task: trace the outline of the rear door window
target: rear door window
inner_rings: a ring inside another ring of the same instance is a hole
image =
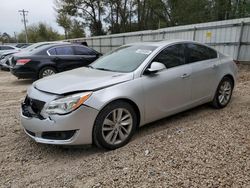
[[[178,66],[185,64],[185,59],[184,46],[181,44],[177,44],[168,47],[158,54],[153,61],[159,62],[164,64],[167,68],[170,68]]]
[[[56,50],[57,49],[53,48],[48,50],[49,55],[57,55]]]
[[[95,55],[95,52],[92,50],[86,47],[82,46],[74,46],[75,54],[76,55]]]
[[[55,50],[57,55],[74,55],[74,52],[72,47],[70,46],[66,46],[64,47],[59,47],[55,48]]]
[[[196,44],[187,44],[187,63],[191,63],[201,61],[217,58],[217,53],[216,51],[205,46],[200,45]]]

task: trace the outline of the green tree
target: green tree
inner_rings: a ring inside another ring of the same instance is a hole
[[[79,21],[75,19],[72,22],[71,27],[69,31],[69,38],[80,38],[85,37],[84,25]]]
[[[181,0],[56,0],[57,11],[62,12],[85,23],[84,27],[88,27],[92,35],[100,35],[105,34],[104,30],[108,30],[109,33],[115,33],[128,32],[132,31],[154,29],[171,26],[190,24],[213,21],[240,18],[250,16],[250,0],[191,0],[187,1]]]
[[[27,31],[29,39],[29,42],[34,43],[36,42],[49,41],[61,40],[61,38],[57,31],[56,31],[51,27],[44,23],[37,23],[39,24],[32,25],[27,27]],[[22,31],[18,36],[19,42],[25,42],[25,31]]]
[[[60,12],[82,19],[82,21],[88,25],[92,34],[95,35],[101,35],[105,34],[103,28],[102,20],[102,16],[104,13],[104,8],[103,1],[101,0],[56,0],[56,9]]]
[[[175,25],[180,25],[197,23],[210,21],[211,19],[211,2],[207,0],[191,0],[187,1],[179,0],[169,0],[168,3],[169,7],[170,5],[172,24]]]
[[[63,27],[64,31],[65,39],[67,39],[68,38],[68,34],[71,27],[72,23],[70,16],[68,16],[68,15],[61,12],[60,12],[57,14],[56,21],[57,22],[59,26]]]

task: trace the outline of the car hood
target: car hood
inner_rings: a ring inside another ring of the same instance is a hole
[[[14,54],[19,52],[21,51],[15,50],[9,50],[11,51],[6,51],[0,55],[6,56],[7,55]]]
[[[128,81],[133,79],[133,73],[121,73],[106,71],[98,70],[90,68],[79,68],[73,70],[61,73],[51,76],[42,79],[35,82],[33,85],[38,90],[50,93],[57,94],[64,94],[73,92],[86,91],[91,91],[100,89],[114,85],[120,83]]]
[[[20,51],[18,50],[1,50],[0,53],[0,55],[2,55],[6,53],[13,53],[11,52],[16,53]]]

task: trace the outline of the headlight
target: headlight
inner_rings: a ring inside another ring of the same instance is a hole
[[[76,94],[68,96],[67,96],[63,98],[57,99],[53,101],[48,104],[45,110],[46,113],[50,115],[56,114],[60,114],[60,115],[69,113],[70,112],[76,109],[81,105],[91,96],[92,92],[86,92],[82,93]]]

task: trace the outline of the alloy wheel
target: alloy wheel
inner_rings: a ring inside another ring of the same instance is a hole
[[[231,95],[232,91],[232,87],[230,82],[226,80],[221,84],[221,85],[219,89],[219,91],[218,100],[221,105],[225,105],[229,102]]]
[[[42,77],[46,77],[54,74],[56,73],[51,69],[47,69],[43,71],[42,76]]]
[[[130,112],[124,108],[119,108],[115,109],[108,114],[104,120],[102,127],[102,135],[104,139],[108,144],[115,145],[120,143],[127,139],[127,138],[130,134],[132,130],[133,122],[132,116]]]

